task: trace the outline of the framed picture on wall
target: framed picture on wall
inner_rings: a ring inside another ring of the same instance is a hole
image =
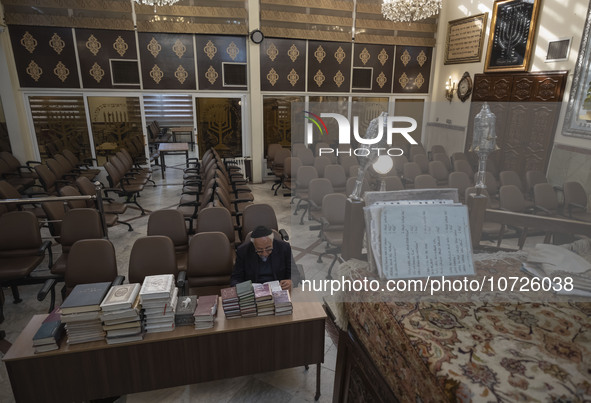
[[[493,12],[484,72],[528,71],[533,45],[537,21],[541,0],[495,0],[493,7]]]
[[[487,13],[459,19],[448,22],[448,26],[445,49],[444,65],[451,64],[480,62],[482,56],[484,36],[488,15]]]

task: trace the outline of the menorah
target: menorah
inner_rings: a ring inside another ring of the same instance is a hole
[[[501,65],[512,64],[516,63],[520,56],[515,53],[515,48],[522,43],[526,43],[528,35],[530,22],[526,14],[521,10],[515,8],[506,11],[497,27],[497,34],[495,39],[501,51],[500,56],[497,60],[497,64]]]

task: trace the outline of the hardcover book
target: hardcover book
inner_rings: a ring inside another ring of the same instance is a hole
[[[62,334],[63,328],[63,324],[58,320],[54,321],[46,322],[42,323],[40,327],[33,337],[33,346],[37,347],[38,346],[49,344],[57,344]]]
[[[203,296],[199,297],[197,302],[197,306],[195,310],[194,315],[196,318],[201,317],[206,317],[211,319],[215,316],[217,312],[218,296],[216,295],[210,295],[208,296]]]
[[[167,274],[161,275],[146,276],[140,290],[140,297],[142,301],[145,300],[156,299],[158,298],[169,297],[173,290],[174,284],[174,276],[171,274]]]
[[[131,308],[140,290],[140,283],[134,283],[132,284],[128,284],[113,286],[109,291],[100,306],[102,311],[110,311]]]
[[[241,299],[245,296],[249,296],[248,295],[253,293],[252,286],[252,280],[248,280],[243,282],[236,284],[236,289],[238,297]]]
[[[111,282],[100,282],[102,283],[80,284],[76,285],[70,294],[62,304],[61,307],[61,311],[62,315],[84,312],[96,311],[100,310],[100,305],[111,286]]]

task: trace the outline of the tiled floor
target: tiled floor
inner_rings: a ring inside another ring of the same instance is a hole
[[[129,395],[120,397],[118,402],[275,402],[314,402],[316,375],[316,366],[312,365],[307,371],[302,367],[236,378]],[[316,263],[317,255],[325,249],[318,241],[317,231],[309,231],[309,223],[292,225],[292,215],[289,197],[283,197],[281,190],[278,196],[273,196],[271,189],[271,182],[251,185],[257,203],[268,203],[273,207],[277,215],[280,228],[285,228],[290,235],[296,261],[303,264],[307,278],[325,278],[332,256],[325,257],[322,263]],[[175,207],[180,196],[183,162],[181,156],[171,156],[166,159],[169,166],[163,179],[160,169],[154,169],[153,177],[156,183],[156,187],[147,186],[138,200],[147,211]],[[5,289],[6,303],[4,308],[5,320],[0,326],[6,333],[7,341],[14,341],[33,315],[47,312],[49,305],[49,298],[42,302],[36,301],[36,294],[41,286],[32,286],[19,287],[23,302],[19,304],[12,304],[12,295],[9,289]],[[118,263],[118,272],[123,275],[127,275],[129,254],[134,241],[139,237],[146,235],[148,216],[139,216],[139,210],[129,208],[121,219],[130,223],[134,228],[134,232],[128,232],[125,226],[117,226],[109,229],[109,238],[115,245]],[[326,334],[325,341],[325,360],[322,366],[320,403],[332,401],[332,392],[336,359],[336,346]],[[14,401],[5,365],[0,365],[0,402],[10,402]],[[303,295],[295,290],[292,297],[296,300],[300,298],[321,300],[322,295],[314,293]],[[55,257],[60,255],[60,245],[53,247]],[[44,228],[41,234],[49,236]],[[299,222],[299,216],[294,218]]]

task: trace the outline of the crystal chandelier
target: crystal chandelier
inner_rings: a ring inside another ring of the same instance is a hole
[[[136,3],[143,5],[154,6],[152,7],[170,6],[178,2],[180,0],[135,0]]]
[[[442,6],[442,0],[383,0],[382,9],[382,14],[387,19],[396,22],[412,22],[428,18],[438,14]]]

